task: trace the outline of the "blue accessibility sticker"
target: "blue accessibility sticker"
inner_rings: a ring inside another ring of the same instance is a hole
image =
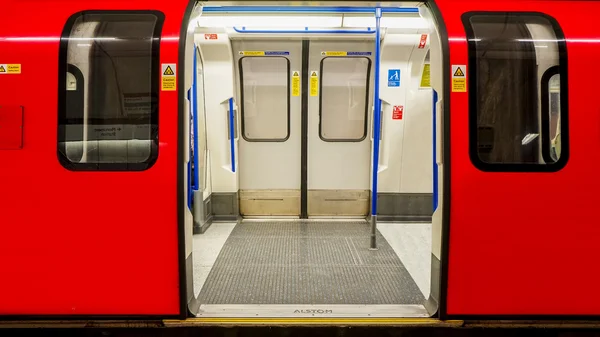
[[[389,69],[388,72],[388,87],[400,87],[400,69]]]

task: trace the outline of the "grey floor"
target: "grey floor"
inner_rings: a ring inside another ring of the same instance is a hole
[[[424,265],[429,261],[430,248],[427,244],[429,225],[382,225],[378,234],[379,248],[376,252],[369,250],[369,224],[364,221],[297,221],[245,221],[239,224],[214,224],[206,233],[194,237],[195,291],[201,303],[208,304],[421,304],[428,293],[428,267]],[[399,257],[404,255],[409,261],[404,264]],[[409,249],[417,245],[420,249]]]

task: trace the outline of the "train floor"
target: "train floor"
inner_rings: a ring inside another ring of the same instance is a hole
[[[401,224],[379,223],[377,235],[378,250],[369,250],[370,224],[364,220],[285,220],[281,221],[265,220],[245,220],[238,223],[214,223],[205,234],[195,235],[193,256],[194,266],[194,289],[200,305],[199,316],[295,316],[299,314],[328,313],[337,316],[381,316],[421,317],[428,316],[423,304],[429,295],[430,277],[431,225],[427,224]]]

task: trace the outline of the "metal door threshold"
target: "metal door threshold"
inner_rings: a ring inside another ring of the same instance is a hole
[[[220,318],[231,318],[250,317],[273,318],[350,318],[426,318],[431,317],[423,305],[294,305],[260,304],[256,305],[250,304],[239,304],[237,305],[201,305],[197,317]]]

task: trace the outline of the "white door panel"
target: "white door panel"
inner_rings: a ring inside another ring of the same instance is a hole
[[[232,43],[236,67],[236,76],[238,84],[238,105],[240,109],[238,125],[240,132],[239,142],[240,208],[242,215],[298,215],[300,211],[301,163],[301,137],[300,133],[301,117],[301,95],[292,95],[292,72],[302,70],[302,46],[300,41],[288,41],[276,40],[264,41],[240,40]]]
[[[334,42],[330,41],[311,41],[310,48],[309,73],[317,72],[319,79],[318,95],[309,97],[308,112],[309,120],[308,143],[308,173],[309,215],[368,215],[371,145],[369,129],[372,103],[373,73],[373,41]],[[354,56],[328,56],[328,51],[345,51]]]

